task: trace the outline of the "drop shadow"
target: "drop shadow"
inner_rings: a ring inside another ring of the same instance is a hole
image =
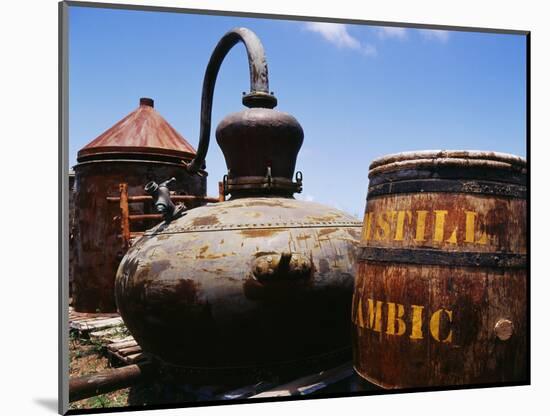
[[[38,404],[44,408],[56,414],[58,413],[58,400],[55,398],[34,398],[34,402]]]

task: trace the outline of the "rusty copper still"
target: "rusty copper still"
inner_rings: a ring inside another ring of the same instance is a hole
[[[165,367],[185,375],[188,380],[215,381],[249,379],[309,370],[350,359],[350,320],[356,246],[360,237],[361,223],[354,217],[336,209],[313,202],[294,199],[293,194],[302,190],[302,175],[298,171],[293,181],[297,155],[303,141],[303,131],[297,120],[288,114],[274,110],[278,100],[269,92],[267,66],[262,44],[254,33],[244,28],[237,28],[224,35],[214,50],[206,70],[203,87],[200,142],[196,157],[188,166],[189,172],[195,173],[203,166],[209,143],[211,110],[214,85],[219,68],[228,51],[240,41],[245,44],[250,68],[251,92],[243,97],[244,111],[228,115],[218,126],[216,136],[226,160],[228,173],[224,178],[224,191],[231,199],[180,213],[149,230],[124,256],[117,273],[115,289],[118,308],[127,326],[144,351]]]

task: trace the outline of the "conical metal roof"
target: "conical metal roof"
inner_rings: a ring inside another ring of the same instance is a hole
[[[77,162],[101,159],[119,159],[123,158],[140,159],[167,159],[179,159],[190,160],[196,155],[196,150],[158,113],[154,108],[154,101],[149,98],[141,98],[139,107],[81,149],[78,153]]]

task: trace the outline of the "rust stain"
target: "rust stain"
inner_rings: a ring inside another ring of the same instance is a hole
[[[339,230],[335,228],[322,228],[318,233],[319,237],[321,237],[335,232]]]
[[[185,304],[191,304],[197,302],[197,283],[190,279],[182,279],[177,282],[174,292],[176,292],[180,301]]]
[[[202,255],[208,250],[209,246],[208,245],[201,247],[199,250],[199,255]]]
[[[196,256],[196,259],[205,259],[210,260],[222,258],[227,257],[231,255],[235,255],[237,253],[233,252],[230,252],[232,253],[228,253],[210,254],[206,255],[200,254]]]
[[[244,230],[240,231],[240,234],[248,238],[257,238],[268,237],[272,236],[277,233],[281,231],[278,230],[268,229],[253,229],[249,230]]]
[[[209,216],[204,216],[193,219],[191,223],[192,226],[210,225],[214,225],[219,224],[218,216],[214,215],[207,215]]]

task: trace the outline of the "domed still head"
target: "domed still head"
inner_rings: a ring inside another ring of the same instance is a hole
[[[290,114],[274,110],[277,100],[273,93],[269,92],[268,69],[262,44],[253,32],[245,28],[237,28],[227,33],[220,41],[214,51],[206,70],[203,86],[200,141],[196,157],[188,167],[190,171],[195,172],[203,165],[209,143],[213,91],[217,74],[224,58],[228,52],[237,42],[242,41],[247,49],[250,74],[250,93],[243,95],[242,102],[248,109],[227,115],[219,124],[216,130],[217,141],[225,157],[228,173],[224,179],[224,192],[234,198],[246,196],[275,196],[292,197],[293,193],[302,191],[301,173],[297,172],[296,183],[293,179],[297,156],[303,142],[304,132],[298,121]]]

